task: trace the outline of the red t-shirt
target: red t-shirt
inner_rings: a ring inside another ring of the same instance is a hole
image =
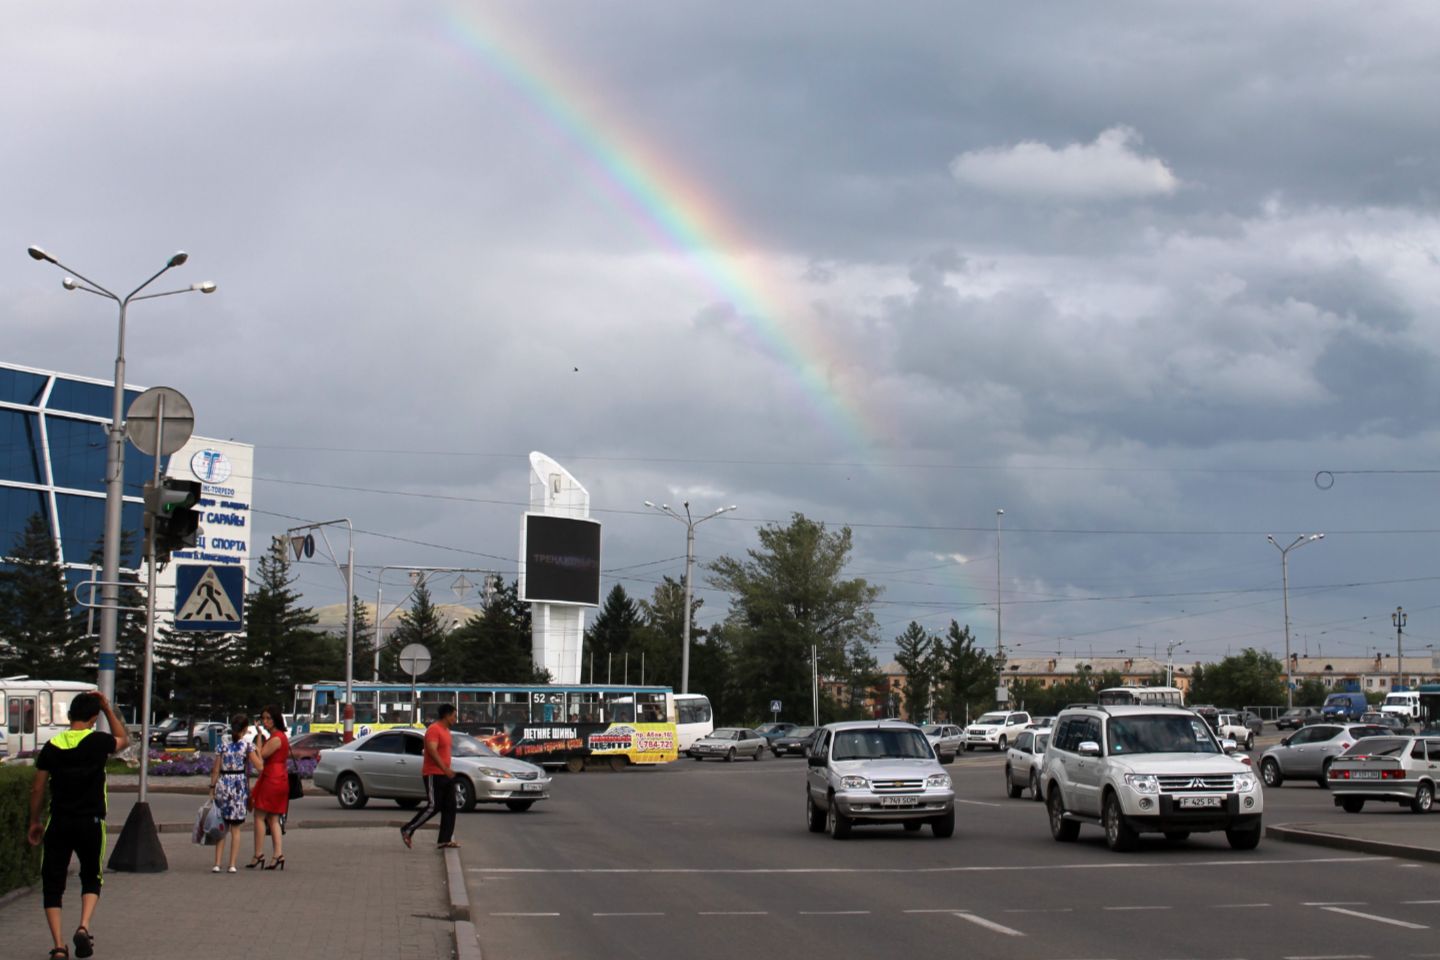
[[[427,728],[424,739],[427,746],[421,770],[422,776],[435,775],[446,775],[446,769],[451,763],[452,736],[449,730],[443,725],[437,722]],[[428,748],[430,744],[435,744],[435,751],[443,762],[444,766],[437,766],[431,758]]]

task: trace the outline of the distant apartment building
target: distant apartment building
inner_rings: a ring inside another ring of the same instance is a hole
[[[1369,657],[1336,657],[1292,655],[1291,670],[1297,684],[1310,680],[1318,680],[1328,689],[1369,693],[1387,693],[1393,689],[1418,689],[1419,684],[1440,682],[1440,666],[1431,650],[1425,649],[1421,654],[1405,656],[1402,673],[1399,662],[1393,654],[1379,654]]]

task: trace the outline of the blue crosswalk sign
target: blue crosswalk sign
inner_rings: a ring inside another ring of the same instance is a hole
[[[234,632],[243,629],[244,581],[244,568],[237,565],[183,564],[176,567],[176,602],[174,624],[175,630],[184,631]]]

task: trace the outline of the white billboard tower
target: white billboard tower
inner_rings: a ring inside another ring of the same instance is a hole
[[[532,612],[532,657],[535,664],[548,670],[554,683],[580,684],[585,607],[599,604],[599,524],[589,519],[589,493],[569,472],[543,453],[531,452],[530,509],[522,522],[518,586],[521,599],[530,601]]]

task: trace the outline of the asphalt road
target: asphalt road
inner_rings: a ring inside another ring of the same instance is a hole
[[[1231,851],[1222,834],[1198,834],[1179,846],[1148,837],[1137,854],[1108,852],[1097,827],[1083,827],[1077,844],[1051,840],[1041,804],[1004,798],[1001,756],[969,753],[949,767],[960,799],[956,836],[946,841],[894,827],[864,827],[845,843],[805,831],[802,760],[699,764],[684,760],[661,768],[557,776],[552,799],[521,815],[484,807],[458,821],[475,921],[487,960],[578,958],[743,958],[967,956],[1036,960],[1111,958],[1115,960],[1440,957],[1440,878],[1434,866],[1266,840],[1253,853]],[[1340,819],[1327,791],[1310,783],[1266,791],[1266,823]],[[1417,829],[1440,830],[1440,818],[1422,818],[1385,806],[1372,816],[1413,818]]]

